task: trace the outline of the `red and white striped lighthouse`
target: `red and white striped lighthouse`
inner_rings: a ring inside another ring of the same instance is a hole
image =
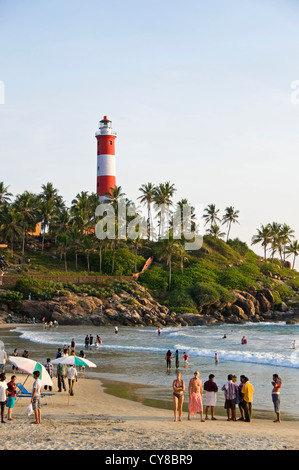
[[[100,200],[105,199],[104,195],[108,192],[112,192],[110,188],[114,188],[116,184],[115,169],[115,145],[116,133],[112,129],[112,122],[105,116],[99,123],[99,128],[95,135],[97,140],[97,194]]]

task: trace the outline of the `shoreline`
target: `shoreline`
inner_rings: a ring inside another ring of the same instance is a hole
[[[68,392],[57,393],[57,382],[54,378],[54,396],[42,398],[42,423],[36,427],[31,424],[34,420],[33,416],[27,416],[25,411],[29,398],[18,398],[13,414],[14,420],[0,425],[1,433],[0,450],[7,450],[157,450],[212,450],[294,450],[298,448],[299,442],[298,434],[299,422],[282,421],[279,425],[270,420],[254,419],[249,423],[241,422],[227,422],[226,417],[216,415],[217,421],[209,420],[202,424],[198,415],[189,421],[184,411],[181,422],[173,422],[173,410],[148,407],[140,403],[106,394],[102,380],[83,378],[79,375],[78,381],[75,385],[74,394],[68,403]],[[29,391],[33,381],[30,376],[26,384]],[[24,374],[18,374],[18,381],[23,382]]]
[[[92,369],[88,370],[86,378],[91,379],[100,380],[106,394],[119,398],[142,404],[145,406],[162,410],[168,410],[172,409],[172,391],[169,387],[152,385],[148,385],[144,382],[140,382],[128,380],[123,380],[117,377],[107,377],[105,373],[98,372],[94,374]],[[253,402],[253,416],[255,420],[264,419],[271,420],[273,413],[271,408],[262,408],[256,409]],[[13,332],[14,329],[20,327],[38,327],[42,325],[38,323],[8,323],[0,325],[0,331],[7,330]],[[299,415],[292,416],[290,412],[283,411],[282,414],[282,420],[292,422],[299,422]],[[226,412],[220,400],[216,406],[216,412],[220,416],[226,416]],[[153,392],[145,395],[141,391],[146,388]],[[185,400],[183,411],[187,412],[187,401]],[[11,364],[7,361],[8,369],[10,370]],[[159,392],[155,396],[155,389]],[[11,373],[9,370],[8,375]],[[170,398],[165,398],[167,396]]]

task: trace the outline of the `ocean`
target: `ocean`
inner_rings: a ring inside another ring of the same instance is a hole
[[[277,373],[282,379],[281,402],[281,414],[288,419],[299,419],[299,325],[287,325],[283,322],[277,323],[249,323],[242,325],[235,325],[180,327],[163,328],[159,337],[156,327],[131,327],[119,326],[119,333],[115,334],[114,327],[76,326],[61,326],[57,328],[45,329],[41,324],[20,326],[16,327],[12,325],[0,332],[0,337],[9,356],[16,346],[21,356],[24,349],[28,350],[31,358],[45,363],[47,357],[54,359],[58,348],[71,343],[73,337],[76,342],[76,355],[82,349],[86,352],[86,357],[97,364],[97,369],[86,369],[86,377],[102,379],[109,392],[147,404],[172,408],[172,382],[176,376],[175,360],[173,358],[171,370],[167,372],[165,354],[169,348],[173,354],[179,350],[180,364],[179,368],[186,387],[195,370],[199,371],[203,382],[207,380],[210,373],[215,374],[215,381],[219,388],[217,403],[219,408],[223,408],[224,399],[221,387],[227,380],[227,374],[235,374],[238,378],[242,374],[247,376],[255,389],[253,403],[254,412],[273,411],[271,396],[272,384],[272,374]],[[97,333],[102,337],[101,347],[84,349],[84,339],[87,334],[92,334],[95,340]],[[189,356],[189,364],[185,365],[182,355],[185,351]],[[215,364],[214,356],[217,351],[220,363]],[[292,349],[292,341],[297,341],[298,349]],[[246,336],[247,344],[241,345],[242,336]]]

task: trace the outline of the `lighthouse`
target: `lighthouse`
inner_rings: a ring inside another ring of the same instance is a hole
[[[114,188],[116,183],[115,172],[115,146],[116,132],[113,131],[112,126],[112,122],[105,116],[99,123],[99,128],[95,134],[97,141],[97,194],[100,200],[105,200],[105,193],[112,192],[110,188]]]

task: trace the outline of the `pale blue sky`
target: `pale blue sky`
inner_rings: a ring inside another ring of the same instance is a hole
[[[99,120],[108,115],[116,132],[117,180],[130,199],[136,200],[141,183],[172,181],[178,190],[176,200],[186,196],[193,205],[214,203],[223,212],[226,206],[231,205],[240,210],[240,225],[233,226],[231,234],[249,243],[259,225],[274,221],[290,224],[299,238],[297,174],[299,169],[299,105],[291,102],[291,83],[299,78],[299,7],[296,1],[249,1],[153,0],[149,1],[55,0],[0,0],[0,34],[1,46],[0,79],[5,85],[5,103],[0,105],[0,181],[4,181],[15,195],[25,190],[39,192],[42,185],[50,180],[69,204],[79,191],[96,191],[96,140],[94,136]]]

